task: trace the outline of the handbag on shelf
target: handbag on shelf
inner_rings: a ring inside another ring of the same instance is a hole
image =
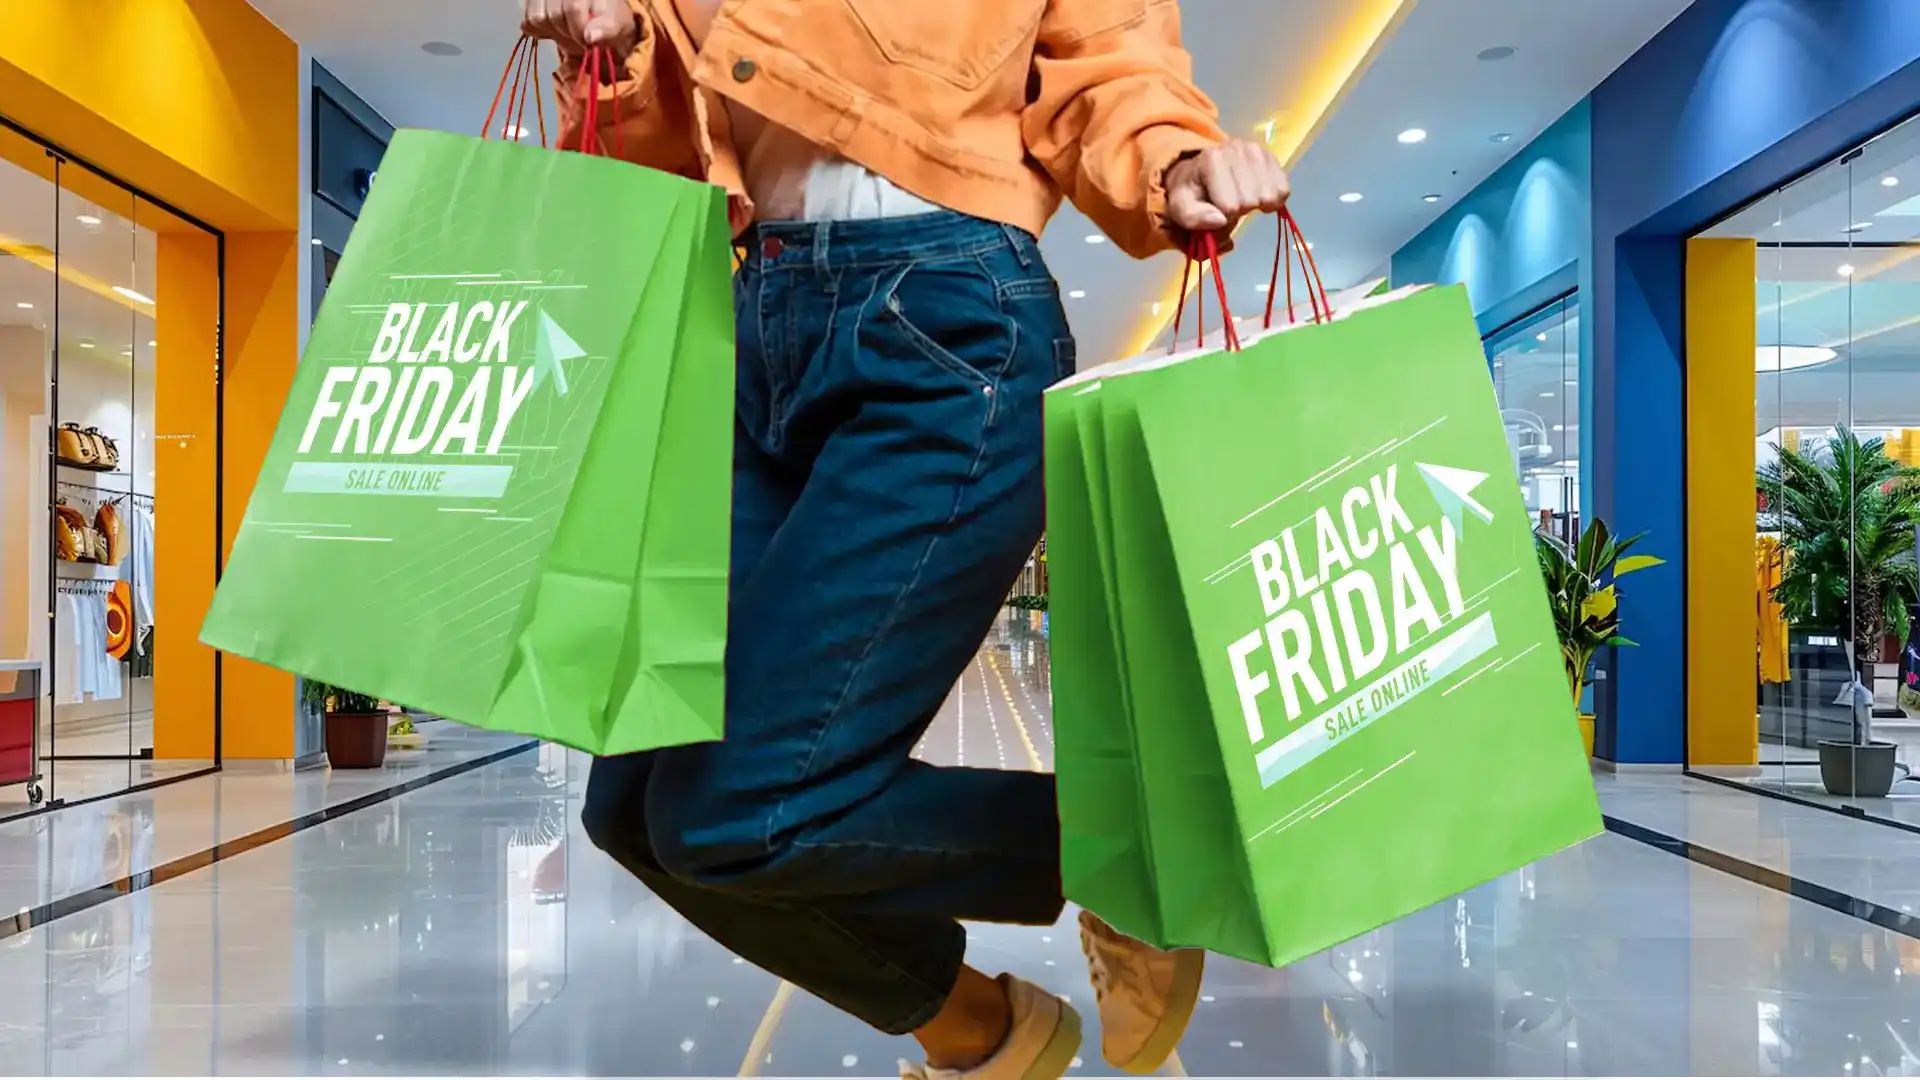
[[[127,534],[116,503],[109,501],[101,504],[94,516],[94,531],[99,539],[97,561],[105,565],[118,566],[126,557],[128,544]]]
[[[76,423],[62,423],[56,432],[56,456],[60,463],[89,471],[109,472],[117,469],[119,462],[117,444],[95,428],[82,428]]]
[[[93,562],[93,531],[85,515],[75,508],[62,503],[55,507],[55,549],[59,559],[72,562]]]

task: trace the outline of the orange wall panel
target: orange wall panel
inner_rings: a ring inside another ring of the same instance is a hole
[[[297,229],[303,188],[299,175],[299,56],[297,46],[244,0],[8,0],[0,40],[0,100],[9,116],[29,129],[223,229]]]
[[[156,513],[154,610],[168,614],[155,623],[154,748],[157,759],[211,760],[214,755],[214,651],[197,642],[199,623],[211,600],[215,579],[216,390],[217,327],[219,315],[217,239],[196,231],[163,233],[158,237],[156,269],[155,490]]]
[[[290,389],[297,365],[296,338],[300,313],[297,259],[304,256],[295,233],[231,233],[227,240],[227,303],[225,380],[224,499],[225,550],[230,551]],[[294,753],[294,679],[285,672],[229,654],[223,659],[223,751],[230,758],[291,758]],[[204,604],[192,620],[196,630],[205,611]]]

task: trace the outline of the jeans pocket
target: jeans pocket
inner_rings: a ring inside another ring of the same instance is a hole
[[[903,346],[984,391],[996,387],[1018,346],[1018,325],[1001,310],[995,281],[975,258],[913,264],[895,274],[880,299],[867,332],[877,334],[880,353],[896,352]]]

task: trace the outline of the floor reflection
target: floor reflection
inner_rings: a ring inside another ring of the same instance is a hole
[[[911,1045],[877,1035],[730,956],[692,929],[584,841],[576,822],[586,760],[547,747],[422,789],[0,942],[0,1073],[29,1074],[305,1074],[888,1075]],[[1920,943],[1610,834],[1280,971],[1217,960],[1180,1061],[1191,1075],[1907,1075],[1919,1071]],[[999,632],[961,683],[922,750],[931,758],[1008,756],[1008,768],[1051,764],[1043,637],[1024,623]],[[1038,980],[1094,1015],[1075,936],[1067,922],[1053,929],[970,927],[974,962]],[[154,824],[135,815],[109,826],[132,860]],[[1078,1074],[1105,1074],[1092,1024]]]

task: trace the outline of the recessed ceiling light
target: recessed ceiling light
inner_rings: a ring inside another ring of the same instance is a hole
[[[1261,283],[1256,286],[1256,291],[1263,294],[1270,292],[1271,286],[1267,283]]]
[[[1477,59],[1483,62],[1496,62],[1510,58],[1517,53],[1517,48],[1510,45],[1500,45],[1484,49],[1477,53]]]
[[[1564,431],[1565,425],[1563,424],[1552,425],[1552,430],[1556,432]]]
[[[1356,192],[1347,192],[1339,196],[1339,202],[1350,204],[1360,202],[1364,197],[1363,193]]]
[[[90,350],[96,348],[93,342],[81,342],[80,345],[81,348]]]
[[[149,340],[146,344],[150,347],[157,347],[157,340]]]
[[[1543,398],[1553,398],[1557,395],[1552,391],[1544,391],[1539,396]]]
[[[423,52],[436,57],[453,57],[462,55],[464,50],[460,47],[448,42],[435,40],[423,43],[420,47]]]
[[[34,305],[30,302],[23,302],[16,302],[16,308],[24,310],[30,310],[34,308]]]
[[[316,237],[311,239],[311,244],[314,246],[322,246],[323,242],[320,238]]]
[[[511,126],[507,131],[507,136],[511,139],[518,140],[523,139],[530,133],[528,129],[523,126]]]
[[[1085,240],[1087,244],[1094,245],[1105,244],[1106,238],[1103,234],[1097,233],[1086,235]]]
[[[1162,308],[1162,302],[1157,301],[1152,303],[1151,308],[1152,314],[1156,316],[1160,315]]]
[[[1309,251],[1313,250],[1315,246],[1313,242],[1309,241],[1306,246]]]
[[[1889,187],[1896,187],[1900,182],[1897,176],[1889,175],[1881,179],[1882,186]]]
[[[131,357],[133,354],[133,350],[129,349],[124,349],[126,350],[122,350],[121,355],[125,357]]]
[[[1442,198],[1441,194],[1433,193],[1423,195],[1423,201],[1430,204],[1439,202]]]
[[[1844,263],[1835,269],[1837,274],[1842,277],[1853,277],[1856,268],[1851,264]]]
[[[83,214],[76,216],[76,220],[83,225],[91,227],[101,225],[102,219],[96,216]]]
[[[1490,141],[1497,144],[1503,144],[1512,140],[1513,136],[1509,133],[1502,132],[1496,133],[1490,136]]]
[[[1427,137],[1428,133],[1423,129],[1415,127],[1404,130],[1397,135],[1398,142],[1409,145],[1423,142]]]
[[[1068,293],[1069,299],[1081,299],[1086,296],[1086,292],[1083,290],[1073,290]]]
[[[1843,231],[1849,234],[1857,233],[1871,227],[1873,223],[1870,220],[1865,222],[1857,222]]]
[[[1824,364],[1834,359],[1838,355],[1834,349],[1824,347],[1788,345],[1784,346],[1761,346],[1756,349],[1756,371],[1763,373],[1795,370]]]
[[[151,305],[155,302],[152,298],[132,289],[122,286],[114,286],[113,291],[122,296],[137,303]]]
[[[1547,335],[1544,331],[1536,335],[1536,341],[1543,342],[1547,341]]]

